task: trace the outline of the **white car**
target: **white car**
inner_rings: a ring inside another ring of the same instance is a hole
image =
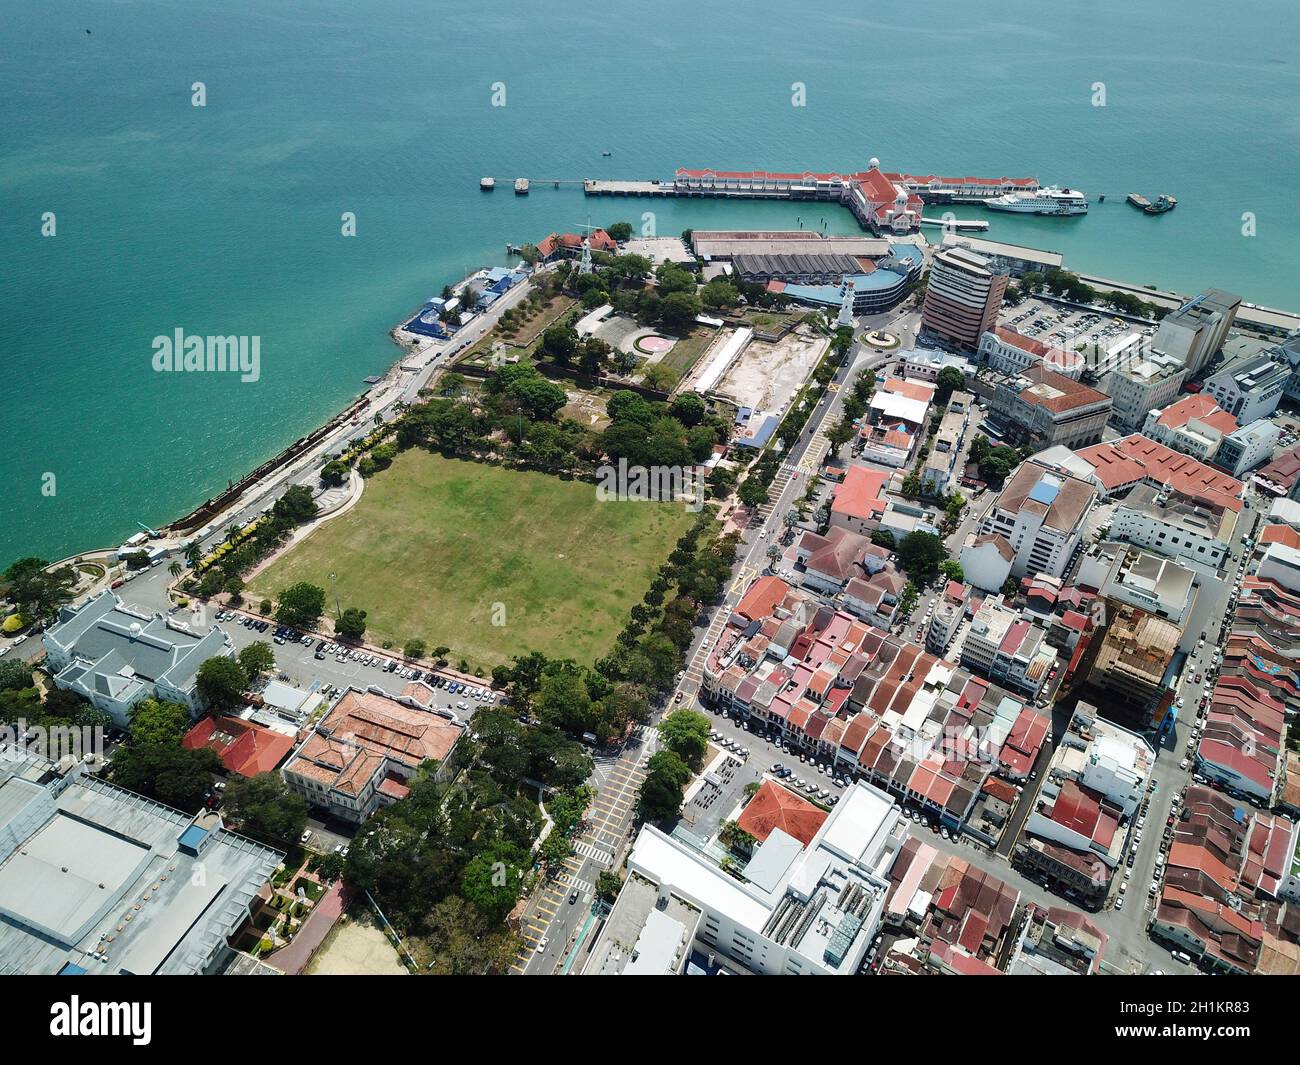
[[[543,936],[537,943],[535,947],[535,953],[540,954],[544,952],[549,945],[549,937]]]

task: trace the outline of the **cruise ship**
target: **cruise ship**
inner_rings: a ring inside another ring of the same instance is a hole
[[[1052,186],[1029,192],[1015,192],[983,201],[985,207],[995,210],[1046,215],[1072,215],[1088,213],[1088,201],[1081,191]]]

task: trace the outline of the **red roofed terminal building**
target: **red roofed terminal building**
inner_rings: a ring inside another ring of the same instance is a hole
[[[863,227],[877,233],[906,234],[919,231],[923,204],[921,196],[896,183],[879,169],[879,161],[872,158],[866,171],[844,174],[839,173],[740,171],[677,169],[674,180],[675,195],[824,200],[838,201],[850,209]]]

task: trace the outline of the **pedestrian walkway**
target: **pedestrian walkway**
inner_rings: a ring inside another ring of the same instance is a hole
[[[509,970],[510,974],[523,974],[534,955],[536,946],[548,932],[554,918],[575,888],[582,894],[595,892],[594,880],[602,868],[609,868],[633,818],[641,784],[645,777],[644,762],[648,754],[648,746],[638,742],[648,730],[641,728],[629,748],[608,766],[596,797],[588,809],[584,830],[574,842],[572,853],[538,893],[521,923],[520,932],[524,944]]]

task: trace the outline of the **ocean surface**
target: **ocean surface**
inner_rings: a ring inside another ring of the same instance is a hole
[[[940,0],[870,14],[765,0],[725,8],[691,1],[472,5],[393,0],[49,0],[38,5],[2,0],[0,17],[0,566],[25,553],[58,559],[178,517],[340,409],[396,359],[386,331],[422,301],[476,266],[504,263],[504,247],[586,223],[641,222],[649,210],[660,235],[688,228],[805,225],[855,233],[850,215],[834,206],[590,199],[541,178],[669,178],[676,167],[858,169],[876,155],[885,169],[1037,177],[1108,197],[1084,218],[1056,220],[991,215],[991,237],[1064,251],[1067,267],[1190,292],[1214,284],[1266,305],[1300,308],[1300,37],[1291,0],[1224,6],[1211,0],[1130,4],[987,6]],[[153,372],[153,338],[181,329],[190,334],[260,337],[260,378]],[[1178,196],[1176,212],[1148,219],[1122,202],[1128,191]],[[478,191],[484,175],[533,178],[530,197]],[[356,213],[357,236],[341,236],[342,213]],[[192,83],[205,83],[206,107],[192,107]],[[1243,211],[1255,214],[1256,236],[1242,236]],[[45,213],[53,213],[56,236],[41,235]],[[804,85],[805,106],[792,106],[795,82]]]

